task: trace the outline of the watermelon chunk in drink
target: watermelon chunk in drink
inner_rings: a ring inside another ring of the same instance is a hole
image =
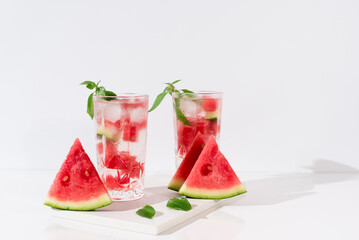
[[[217,110],[218,104],[218,99],[210,98],[205,98],[203,99],[202,100],[202,106],[206,112],[212,112]]]

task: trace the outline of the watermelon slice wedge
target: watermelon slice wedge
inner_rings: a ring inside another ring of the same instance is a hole
[[[205,141],[203,135],[199,132],[198,132],[189,150],[176,172],[169,184],[167,188],[178,191],[181,187],[187,178],[191,171],[194,165],[202,151],[205,145]]]
[[[56,208],[68,210],[92,210],[111,204],[112,202],[110,195],[102,182],[94,166],[83,148],[79,139],[76,139],[69,152],[66,159],[63,163],[52,184],[49,191],[44,204]]]
[[[224,156],[219,150],[213,134],[209,139],[202,152],[198,158],[186,180],[180,189],[179,194],[194,198],[217,199],[221,199],[231,197],[246,192],[246,190],[237,176]]]

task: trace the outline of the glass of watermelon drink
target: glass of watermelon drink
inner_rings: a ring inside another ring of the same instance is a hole
[[[148,95],[134,94],[123,94],[118,96],[108,98],[101,96],[94,96],[94,115],[97,139],[96,138],[98,171],[101,178],[114,201],[125,201],[138,199],[143,196],[144,184],[144,169],[146,149],[147,129],[148,103]]]
[[[172,95],[174,110],[175,143],[175,151],[176,159],[175,164],[177,169],[191,146],[194,139],[197,133],[201,132],[203,135],[206,142],[211,134],[215,137],[217,142],[219,142],[221,118],[223,92],[200,91],[192,93],[184,93],[174,92]]]

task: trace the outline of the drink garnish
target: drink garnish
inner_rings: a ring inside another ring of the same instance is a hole
[[[100,81],[96,83],[91,81],[85,81],[80,84],[81,85],[86,85],[87,88],[91,90],[95,89],[95,91],[89,95],[87,103],[87,112],[91,118],[92,120],[94,116],[94,112],[93,95],[95,94],[99,96],[104,96],[103,99],[108,101],[113,100],[115,99],[116,93],[106,90],[105,87],[101,86],[99,86]]]
[[[150,112],[157,108],[163,100],[166,95],[168,94],[172,96],[173,92],[180,93],[184,93],[189,94],[193,93],[193,92],[187,89],[176,89],[174,85],[175,84],[181,81],[182,80],[177,80],[170,83],[164,83],[167,85],[163,91],[159,94],[157,96],[152,106],[148,112]],[[175,97],[174,102],[174,109],[178,120],[182,122],[185,125],[191,125],[188,120],[185,116],[180,108],[180,99]]]
[[[169,200],[168,201],[166,206],[169,208],[173,209],[178,210],[188,211],[192,209],[192,207],[188,200],[186,198],[182,197],[175,197]]]
[[[142,208],[136,211],[136,214],[142,217],[143,217],[147,218],[152,219],[152,218],[155,214],[156,212],[155,210],[152,206],[148,205],[147,205]]]

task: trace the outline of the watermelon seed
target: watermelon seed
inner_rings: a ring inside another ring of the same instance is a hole
[[[204,176],[206,176],[212,173],[212,171],[213,167],[211,165],[207,164],[208,165],[203,165],[201,169],[201,174]]]
[[[88,178],[89,174],[88,171],[85,171],[85,176],[87,176]]]
[[[65,183],[67,181],[69,177],[67,176],[66,176],[62,179]]]

